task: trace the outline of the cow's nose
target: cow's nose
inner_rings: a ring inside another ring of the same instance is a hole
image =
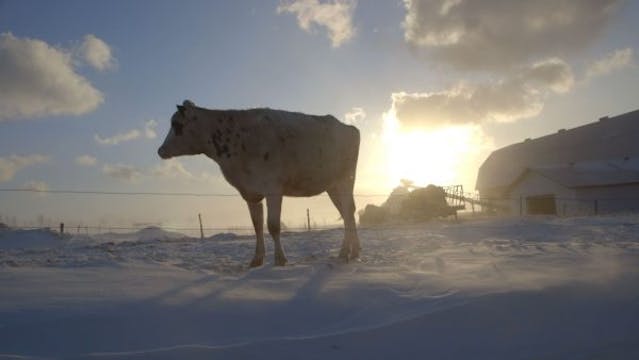
[[[158,154],[162,159],[166,159],[168,157],[166,153],[166,150],[164,146],[162,146],[157,150]]]

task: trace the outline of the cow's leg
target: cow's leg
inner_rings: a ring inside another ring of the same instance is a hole
[[[339,257],[346,260],[350,258],[357,258],[359,255],[360,246],[356,228],[355,215],[354,217],[355,209],[352,188],[353,190],[352,180],[348,179],[327,190],[328,195],[338,210],[344,222],[345,231],[344,238],[340,252]]]
[[[345,219],[344,215],[344,211],[342,207],[341,198],[337,187],[335,187],[327,190],[329,197],[337,209],[343,219]],[[344,236],[339,256],[341,259],[348,260],[350,251],[350,238],[345,231],[345,236]],[[345,228],[346,230],[346,223]]]
[[[274,263],[278,266],[284,266],[287,262],[287,260],[280,241],[280,220],[282,200],[282,195],[270,195],[266,197],[268,214],[267,217],[267,223],[269,232],[274,242]]]
[[[250,267],[262,266],[265,254],[265,250],[263,230],[264,219],[263,218],[263,206],[261,201],[255,202],[251,202],[247,201],[251,217],[252,222],[255,230],[256,236],[256,243],[255,254],[250,264]]]

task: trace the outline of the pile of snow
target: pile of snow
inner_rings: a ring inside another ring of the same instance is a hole
[[[443,222],[400,227],[360,229],[362,260],[345,264],[336,259],[344,232],[336,230],[284,234],[282,238],[290,263],[287,267],[273,267],[271,242],[267,240],[267,265],[252,270],[247,267],[256,243],[252,236],[221,235],[208,238],[177,238],[168,241],[142,240],[69,245],[41,251],[0,251],[0,270],[0,356],[129,359],[186,358],[190,359],[257,358],[293,358],[370,359],[405,358],[492,359],[637,358],[639,352],[639,215],[574,218],[521,218],[470,220],[459,223]]]
[[[155,226],[150,226],[134,232],[128,233],[120,233],[110,232],[93,236],[92,238],[106,242],[122,242],[127,241],[131,242],[140,241],[168,241],[186,238],[186,235],[176,232],[171,232]]]
[[[42,229],[18,230],[11,230],[7,229],[0,232],[0,250],[21,249],[34,249],[51,248],[61,246],[65,244],[65,238],[60,236],[59,234],[49,229],[44,228]]]

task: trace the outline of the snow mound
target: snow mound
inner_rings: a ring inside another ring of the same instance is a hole
[[[65,237],[62,237],[57,233],[48,229],[15,230],[6,230],[0,231],[0,250],[25,249],[43,249],[57,247],[66,244]]]
[[[160,241],[169,241],[187,238],[186,235],[176,232],[171,232],[155,226],[150,226],[134,232],[128,233],[116,233],[112,232],[91,236],[95,240],[103,242],[112,242],[116,243],[121,242],[137,242]]]

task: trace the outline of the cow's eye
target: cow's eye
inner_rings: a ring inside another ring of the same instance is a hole
[[[173,123],[171,125],[173,129],[176,136],[181,136],[183,131],[183,124],[181,124],[177,122],[171,122]]]

